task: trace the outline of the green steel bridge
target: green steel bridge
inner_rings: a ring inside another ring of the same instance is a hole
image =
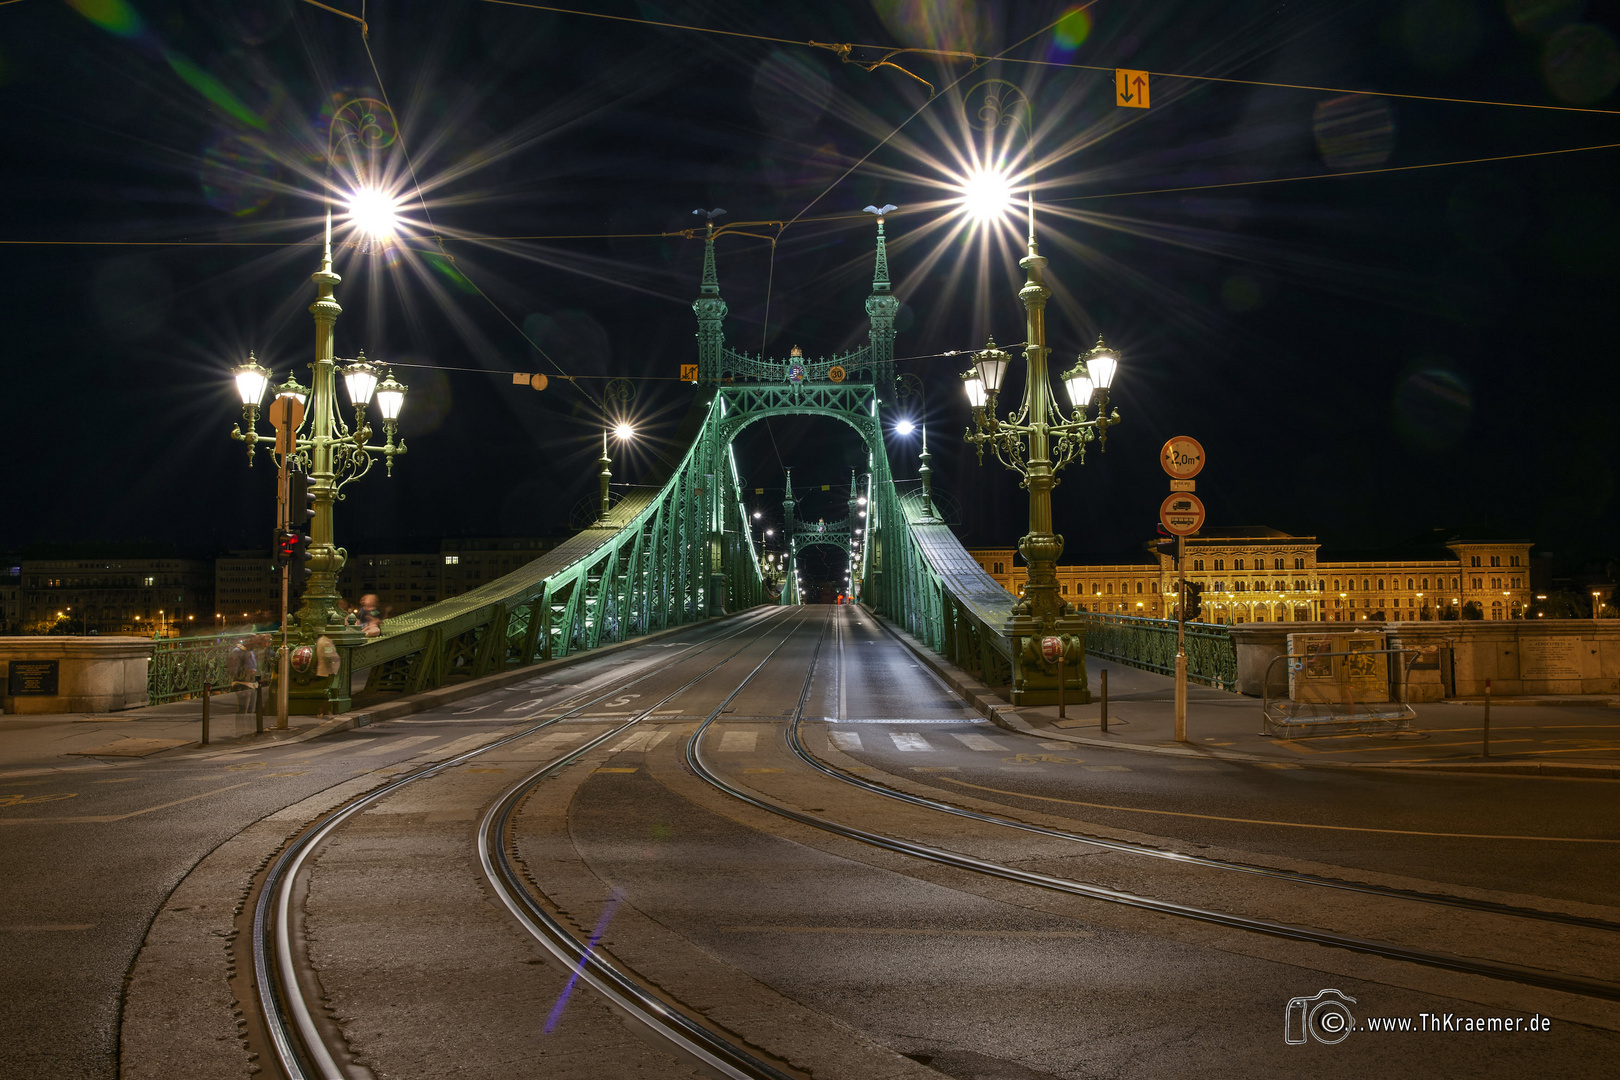
[[[923,491],[895,483],[883,440],[884,411],[895,407],[894,321],[900,302],[891,292],[882,219],[878,220],[873,285],[864,307],[870,323],[868,344],[839,356],[775,359],[739,352],[726,344],[712,224],[706,240],[700,294],[696,300],[698,371],[695,400],[677,439],[685,454],[658,483],[635,488],[590,526],[527,566],[471,591],[389,620],[380,638],[339,642],[344,665],[332,685],[347,688],[349,672],[367,670],[367,690],[415,693],[725,614],[767,602],[800,603],[796,581],[800,551],[817,543],[837,545],[851,554],[851,592],[873,611],[992,687],[1007,684],[1014,674],[1015,641],[1006,627],[1012,598],[972,559]],[[795,520],[790,477],[786,505],[789,562],[779,598],[771,596],[753,538],[731,442],[750,424],[781,416],[822,416],[847,424],[866,445],[867,469],[852,481],[848,520],[814,526]]]

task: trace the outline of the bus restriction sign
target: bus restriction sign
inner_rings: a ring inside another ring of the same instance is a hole
[[[1167,532],[1176,536],[1187,536],[1195,534],[1204,523],[1206,514],[1205,508],[1197,496],[1189,492],[1172,492],[1161,504],[1160,521]]]

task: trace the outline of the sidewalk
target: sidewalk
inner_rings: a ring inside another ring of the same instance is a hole
[[[1056,706],[1014,708],[1007,699],[1007,687],[989,688],[885,622],[919,658],[983,714],[1002,727],[1058,741],[1175,756],[1225,759],[1274,768],[1331,767],[1426,769],[1620,779],[1620,708],[1611,707],[1612,695],[1577,698],[1492,698],[1489,758],[1482,755],[1483,698],[1478,703],[1449,701],[1417,704],[1410,731],[1394,734],[1358,734],[1286,739],[1261,735],[1261,700],[1189,683],[1186,743],[1174,742],[1174,678],[1107,661],[1087,659],[1091,704],[1068,707],[1066,719],[1058,719]],[[1107,670],[1109,732],[1100,731],[1101,674]]]
[[[256,734],[251,695],[246,712],[238,713],[236,693],[210,694],[210,742],[206,748],[200,746],[202,699],[197,698],[111,713],[0,714],[0,765],[7,775],[22,775],[39,769],[106,768],[111,763],[144,758],[175,749],[222,749],[254,743],[302,742],[334,730],[355,726],[355,713],[337,717],[289,716],[286,730],[277,730],[273,700],[266,700],[270,710],[264,720],[265,732]]]

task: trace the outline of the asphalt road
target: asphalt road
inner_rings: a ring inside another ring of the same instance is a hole
[[[603,927],[603,946],[664,991],[792,1065],[822,1075],[947,1075],[967,1080],[1110,1076],[1602,1075],[1620,1055],[1620,1012],[1556,994],[1202,926],[948,870],[784,821],[725,796],[693,775],[682,755],[697,722],[717,714],[703,741],[704,756],[728,780],[810,813],[1057,873],[1323,925],[1396,930],[1417,940],[1613,970],[1614,934],[1515,929],[1442,910],[1386,916],[1374,906],[1204,877],[1122,856],[1099,856],[888,801],[814,772],[786,748],[807,676],[802,728],[808,746],[836,766],[939,797],[1181,850],[1562,903],[1618,906],[1614,782],[1253,767],[1048,743],[985,725],[865,613],[843,608],[756,613],[545,675],[432,712],[298,745],[224,752],[180,751],[110,768],[65,758],[54,773],[8,777],[0,750],[0,942],[0,1077],[115,1077],[124,982],[156,911],[198,860],[254,822],[341,782],[389,774],[547,717],[630,676],[650,677],[557,726],[395,794],[339,832],[313,864],[306,905],[310,957],[355,1059],[378,1076],[689,1076],[694,1070],[551,967],[488,901],[476,876],[469,823],[512,782],[566,746],[659,703],[643,722],[538,787],[518,818],[518,850],[535,885],[579,928]],[[1288,1045],[1281,1037],[1286,1003],[1333,986],[1357,998],[1356,1016],[1556,1015],[1552,1032],[1491,1035],[1356,1033],[1344,1046]],[[695,648],[747,623],[755,628],[699,657]],[[683,684],[733,650],[737,656],[686,691]]]

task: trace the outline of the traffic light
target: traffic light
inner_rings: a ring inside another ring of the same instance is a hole
[[[283,541],[281,546],[284,564],[289,568],[288,609],[296,608],[300,601],[303,586],[311,571],[307,565],[308,551],[311,540],[309,533],[309,523],[314,514],[313,495],[308,475],[301,472],[289,470],[287,478],[287,502],[288,528],[282,532]]]
[[[1201,596],[1204,586],[1197,582],[1184,582],[1183,606],[1185,613],[1185,621],[1197,621],[1201,615]]]
[[[1168,556],[1171,560],[1171,567],[1176,569],[1176,561],[1179,544],[1178,538],[1173,536],[1160,536],[1151,542],[1151,552],[1158,555]]]
[[[289,565],[297,553],[299,535],[287,529],[277,529],[274,533],[272,552],[272,565],[278,569]]]

